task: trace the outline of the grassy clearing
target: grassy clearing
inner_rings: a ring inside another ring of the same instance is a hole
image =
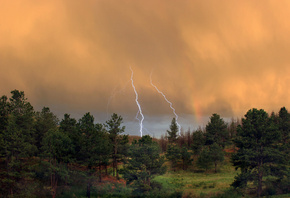
[[[233,169],[235,168],[231,166],[229,162],[225,162],[225,163],[219,171],[218,173],[208,172],[210,173],[198,172],[198,170],[179,171],[175,172],[169,171],[164,175],[158,176],[153,180],[162,183],[163,187],[169,190],[176,191],[183,191],[184,197],[206,197],[217,194],[222,193],[229,189],[230,185],[234,180],[235,175],[239,173]]]

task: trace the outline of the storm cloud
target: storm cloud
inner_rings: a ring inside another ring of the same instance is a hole
[[[165,93],[179,114],[191,116],[193,122],[197,122],[214,113],[227,117],[243,116],[250,107],[262,108],[268,111],[278,111],[281,106],[290,107],[290,55],[290,5],[289,1],[196,1],[142,1],[127,0],[123,1],[101,0],[79,1],[31,1],[16,1],[1,1],[0,12],[0,95],[8,95],[12,89],[23,90],[31,103],[39,109],[43,106],[48,106],[60,115],[67,113],[82,114],[89,111],[95,112],[103,121],[108,113],[116,112],[133,122],[137,110],[134,93],[130,83],[131,67],[134,71],[134,80],[145,115],[151,119],[158,116],[174,116],[168,105],[150,84],[149,76],[151,72],[154,84]]]

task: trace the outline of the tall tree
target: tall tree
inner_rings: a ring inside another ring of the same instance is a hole
[[[186,146],[183,146],[180,151],[180,154],[182,162],[182,166],[183,170],[187,170],[188,166],[191,165],[191,164],[193,160],[191,159],[191,155],[193,154],[191,154]]]
[[[279,130],[281,131],[282,135],[282,143],[287,146],[289,150],[289,144],[290,144],[289,140],[290,136],[290,114],[285,107],[282,107],[279,112],[279,116],[278,120],[279,124]]]
[[[213,165],[212,154],[210,150],[209,151],[209,147],[204,147],[200,153],[196,162],[196,164],[199,168],[204,169],[206,170],[204,171],[208,171]]]
[[[9,104],[7,96],[3,95],[0,99],[0,132],[6,129],[6,128],[8,124],[8,119],[10,108],[10,104]]]
[[[42,162],[46,168],[44,173],[49,175],[50,185],[50,191],[53,198],[55,198],[57,194],[57,189],[61,181],[66,181],[69,176],[67,165],[71,160],[71,156],[70,154],[73,146],[69,137],[58,129],[59,128],[55,128],[51,129],[44,135],[42,143],[42,149],[43,151],[42,156],[49,161],[44,160],[43,162]]]
[[[174,144],[169,144],[167,148],[166,156],[167,160],[169,160],[171,163],[171,165],[174,171],[176,171],[178,167],[181,162],[181,149],[178,145]]]
[[[220,162],[224,161],[224,153],[221,147],[216,143],[213,144],[209,147],[210,151],[210,157],[212,160],[214,164],[215,169],[215,173],[217,173],[217,166]]]
[[[176,122],[176,120],[177,119],[173,118],[170,126],[170,130],[167,130],[168,135],[168,139],[169,143],[177,143],[178,136],[177,132],[178,134],[178,126]]]
[[[43,137],[50,129],[56,129],[59,121],[56,115],[53,114],[48,107],[43,107],[42,111],[40,112],[36,112],[35,118],[36,118],[35,128],[36,132],[35,136],[36,140],[36,145],[38,149],[40,149]]]
[[[81,148],[80,142],[81,136],[81,130],[80,132],[77,128],[77,122],[75,118],[71,118],[69,114],[64,114],[64,118],[60,121],[60,124],[59,129],[65,133],[71,140],[73,145],[73,149],[71,152],[73,153],[71,153],[74,159],[77,159]]]
[[[237,176],[235,178],[233,185],[234,187],[244,189],[250,185],[249,182],[253,180],[253,184],[256,189],[257,196],[260,197],[262,192],[262,188],[265,181],[269,178],[265,177],[269,175],[275,176],[276,167],[284,161],[283,158],[284,158],[281,152],[277,147],[277,143],[282,135],[272,120],[264,110],[250,109],[242,120],[242,127],[240,124],[238,127],[238,131],[236,139],[234,141],[238,149],[237,153],[232,155],[232,160],[233,164],[236,168],[241,170],[241,173]]]
[[[24,141],[25,141],[33,145],[35,144],[35,140],[34,136],[35,132],[34,127],[34,116],[35,114],[32,106],[27,100],[23,91],[16,90],[12,90],[14,91],[11,91],[12,95],[10,99],[9,98],[10,102],[11,114],[13,114],[15,120],[16,126],[17,124],[18,129],[21,129],[24,137]]]
[[[99,180],[101,180],[101,164],[106,158],[109,154],[109,143],[104,128],[102,124],[94,124],[94,117],[89,113],[87,113],[79,120],[78,127],[81,135],[80,140],[80,150],[78,154],[78,158],[81,163],[87,166],[88,179],[87,188],[87,197],[91,197],[91,188],[94,170],[94,167],[99,167]]]
[[[200,154],[205,143],[205,136],[201,129],[199,129],[194,132],[193,131],[192,138],[193,139],[192,142],[191,147],[193,151],[193,152],[195,155],[199,155]]]
[[[128,162],[125,166],[124,173],[124,177],[127,181],[127,185],[133,183],[136,192],[143,193],[152,189],[152,179],[157,175],[164,174],[166,170],[166,166],[163,166],[164,162],[164,157],[159,154],[161,154],[161,150],[159,146],[156,142],[153,142],[151,136],[145,135],[140,140],[135,142],[130,146],[129,153],[129,158]]]
[[[1,182],[7,187],[1,190],[7,191],[3,194],[9,194],[12,196],[20,190],[23,186],[17,184],[25,177],[23,176],[29,172],[22,159],[24,157],[29,157],[36,153],[37,149],[35,145],[34,132],[34,113],[33,108],[27,100],[24,95],[23,91],[14,90],[10,92],[13,95],[9,98],[9,102],[7,102],[7,97],[1,97],[1,118],[4,122],[1,125],[2,130],[0,131],[1,135],[1,145],[2,155],[5,159],[5,163],[6,169],[5,174],[1,178]]]
[[[116,178],[119,179],[118,166],[117,162],[119,157],[118,152],[118,148],[122,139],[120,136],[125,130],[125,126],[120,127],[123,122],[123,118],[114,113],[111,117],[111,119],[107,121],[105,125],[108,133],[109,133],[109,137],[111,142],[112,148],[113,167],[113,174],[117,173],[116,174]]]
[[[225,145],[229,138],[229,135],[227,131],[227,126],[223,119],[217,114],[213,114],[210,118],[210,120],[206,126],[206,134],[205,132],[206,140],[206,145],[210,145],[214,143],[216,143],[222,147],[224,148]]]

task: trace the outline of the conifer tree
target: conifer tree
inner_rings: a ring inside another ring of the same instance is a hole
[[[235,177],[235,182],[231,185],[240,189],[244,189],[250,186],[249,182],[253,181],[253,185],[256,189],[257,197],[261,197],[262,189],[266,180],[268,180],[267,176],[271,175],[277,177],[276,173],[277,167],[281,167],[284,160],[285,162],[285,157],[278,148],[277,145],[278,142],[281,137],[281,134],[277,126],[264,110],[250,109],[242,120],[242,127],[240,124],[238,127],[238,131],[236,139],[234,141],[238,149],[237,153],[232,155],[232,159],[233,165],[241,170],[241,173]]]
[[[193,151],[194,155],[198,155],[200,154],[205,143],[205,138],[204,134],[201,129],[199,129],[194,132],[193,131],[192,138],[193,139],[192,142],[191,147]]]
[[[210,145],[214,143],[216,143],[223,148],[227,142],[229,138],[229,136],[227,130],[227,126],[223,119],[217,114],[213,114],[210,118],[210,120],[206,126],[206,134],[205,132],[206,140],[206,145]]]
[[[145,134],[139,141],[135,141],[130,147],[129,152],[129,158],[124,170],[124,177],[128,184],[133,184],[135,191],[144,195],[143,193],[152,189],[152,179],[157,175],[164,174],[167,168],[163,166],[164,162],[164,157],[159,154],[161,154],[161,150],[159,146],[156,142],[153,142],[151,137]]]
[[[36,112],[35,119],[36,119],[35,128],[36,131],[35,132],[36,145],[39,150],[41,147],[42,140],[45,134],[51,129],[56,129],[59,121],[56,115],[53,114],[48,107],[43,107],[42,111],[40,112]]]
[[[8,97],[4,96],[1,98],[1,111],[0,115],[2,120],[0,134],[1,132],[1,153],[5,160],[6,172],[2,175],[1,180],[2,190],[4,194],[12,196],[20,192],[22,188],[25,188],[24,185],[18,185],[20,181],[22,181],[25,175],[29,173],[28,167],[26,167],[21,158],[33,156],[36,153],[37,149],[35,145],[35,141],[34,134],[35,136],[34,123],[34,113],[32,105],[26,99],[23,91],[14,90],[10,92],[12,95],[9,99],[9,103],[6,98]]]
[[[111,143],[113,163],[113,174],[117,173],[116,174],[116,178],[119,179],[118,166],[117,162],[119,157],[118,148],[122,139],[122,138],[120,135],[124,132],[125,128],[125,126],[120,127],[123,122],[123,118],[114,113],[111,117],[111,119],[107,121],[106,122],[105,126],[107,131],[109,134],[110,141]]]
[[[69,172],[67,166],[67,165],[71,160],[71,156],[70,154],[73,147],[72,143],[69,137],[57,128],[53,128],[46,132],[43,138],[42,143],[42,149],[43,151],[42,156],[45,160],[41,162],[45,167],[44,171],[46,175],[50,175],[48,178],[50,182],[50,191],[53,198],[57,196],[57,189],[61,182],[63,182],[67,180],[69,176]]]
[[[178,136],[177,132],[178,134],[178,126],[176,122],[176,120],[177,119],[173,118],[170,126],[170,130],[167,130],[168,135],[168,139],[169,143],[177,143]]]

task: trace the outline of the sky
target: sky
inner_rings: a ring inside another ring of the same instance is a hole
[[[173,0],[90,0],[84,1],[64,0],[37,1],[33,0],[0,0],[0,95],[11,96],[10,91],[17,89],[25,92],[25,95],[36,111],[40,111],[44,106],[49,107],[61,120],[65,112],[78,119],[88,111],[94,115],[96,122],[104,123],[114,113],[123,116],[127,134],[139,135],[139,124],[135,117],[138,110],[135,100],[135,94],[131,84],[131,67],[134,73],[133,79],[145,119],[144,126],[147,133],[156,136],[166,133],[174,115],[168,104],[150,83],[150,74],[154,84],[162,91],[171,102],[179,117],[178,120],[184,131],[206,125],[211,115],[216,113],[226,120],[232,118],[242,117],[251,108],[263,109],[269,112],[278,112],[283,105],[288,109],[290,105],[290,1],[244,0],[206,0],[179,1]]]

